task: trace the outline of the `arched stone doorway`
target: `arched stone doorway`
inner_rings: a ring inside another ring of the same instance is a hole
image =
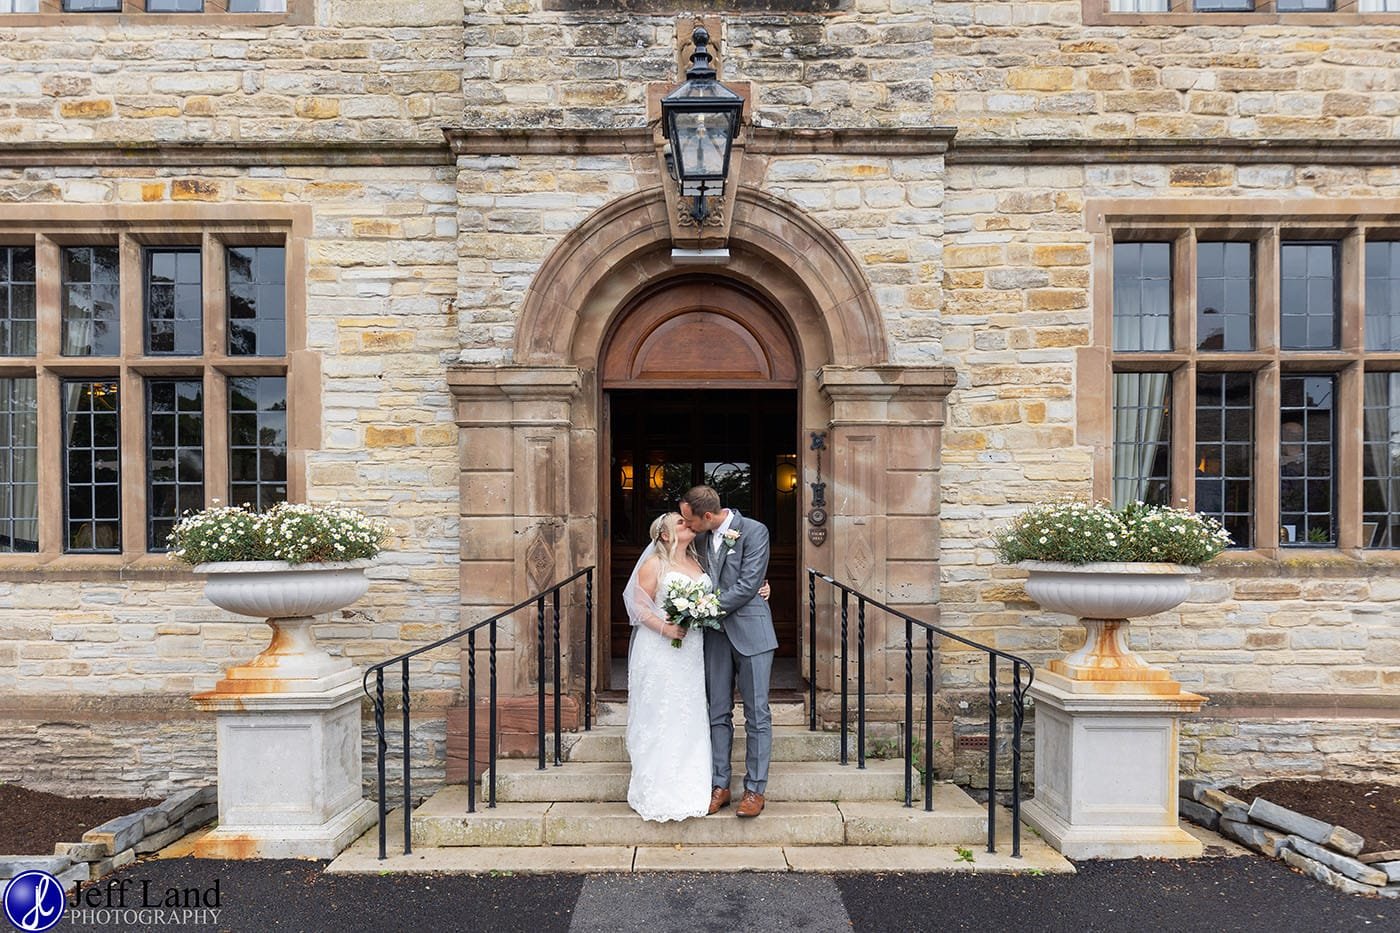
[[[785,316],[762,295],[719,274],[673,276],[642,292],[617,316],[604,339],[599,372],[602,412],[599,490],[603,493],[600,564],[610,597],[604,621],[611,633],[611,643],[602,647],[600,688],[625,688],[625,659],[631,631],[620,593],[647,540],[653,517],[673,509],[684,490],[701,481],[718,488],[726,504],[764,523],[771,531],[769,578],[773,588],[771,603],[779,641],[777,682],[798,687],[798,543],[799,356]]]
[[[763,341],[741,311],[705,321],[657,312],[663,319],[612,366],[618,325],[652,296],[696,282],[694,269],[675,264],[666,205],[661,188],[642,190],[602,207],[556,245],[537,272],[518,313],[511,363],[452,367],[447,374],[461,431],[462,598],[464,622],[514,603],[580,567],[605,563],[605,487],[611,469],[603,402],[609,378],[660,377],[661,326],[683,333],[693,324],[725,330],[735,353],[749,360],[725,378],[782,372],[775,360],[762,356]],[[727,262],[704,281],[760,304],[788,337],[796,370],[798,512],[805,514],[817,463],[805,444],[811,432],[827,432],[823,477],[831,516],[825,545],[812,545],[801,523],[794,563],[837,575],[861,589],[925,617],[936,616],[939,431],[953,375],[946,367],[893,364],[874,290],[839,238],[793,205],[749,187],[736,191]],[[877,691],[902,692],[903,659],[893,633],[871,632],[866,644],[876,646],[867,671]],[[534,654],[526,632],[517,651],[512,641],[501,657],[503,690],[533,696]],[[831,625],[822,624],[817,638],[819,705],[836,685]],[[565,647],[566,682],[582,700],[582,632],[574,628]],[[799,654],[806,657],[805,627],[799,626]]]

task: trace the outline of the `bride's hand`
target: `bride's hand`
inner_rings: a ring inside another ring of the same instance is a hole
[[[771,587],[768,581],[766,579],[758,591],[758,595],[765,600],[769,599],[771,592]]]
[[[688,629],[684,627],[666,622],[662,627],[660,633],[665,637],[674,640],[684,638]]]

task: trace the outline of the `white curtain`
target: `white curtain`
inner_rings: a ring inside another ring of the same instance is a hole
[[[1114,376],[1114,467],[1113,500],[1115,507],[1145,499],[1153,465],[1166,432],[1167,400],[1170,389],[1170,375],[1166,373],[1119,373]]]
[[[1368,373],[1365,377],[1365,413],[1364,436],[1366,455],[1373,456],[1378,450],[1380,462],[1368,463],[1362,472],[1376,477],[1386,511],[1393,514],[1400,510],[1400,504],[1393,494],[1396,479],[1400,477],[1400,414],[1400,374],[1380,373]],[[1367,539],[1362,546],[1370,546],[1373,542]],[[1400,541],[1391,541],[1392,546],[1400,545]]]
[[[0,13],[33,13],[38,11],[39,0],[0,0]]]
[[[286,0],[230,0],[229,8],[230,12],[238,13],[255,12],[286,12]]]
[[[1358,13],[1385,12],[1400,12],[1400,0],[1357,0],[1356,9]]]
[[[1110,12],[1119,13],[1164,13],[1169,11],[1169,0],[1110,0]]]
[[[0,550],[37,550],[37,529],[38,459],[37,450],[37,381],[31,378],[0,379],[0,394],[10,419],[10,436],[6,439],[8,458],[9,514],[3,517],[10,520],[10,527],[3,529],[8,540]]]

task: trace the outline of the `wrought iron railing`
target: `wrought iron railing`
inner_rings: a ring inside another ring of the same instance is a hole
[[[496,807],[498,742],[498,697],[497,652],[499,622],[518,612],[534,606],[537,638],[538,742],[538,768],[546,770],[546,603],[552,608],[553,682],[553,765],[562,765],[561,593],[580,579],[584,580],[584,677],[583,726],[586,731],[592,728],[593,565],[501,612],[446,637],[367,668],[362,681],[363,690],[373,705],[377,744],[379,839],[379,859],[385,859],[387,843],[386,754],[384,671],[396,664],[401,666],[403,766],[404,854],[411,854],[412,820],[410,731],[410,659],[463,638],[467,640],[468,792],[468,812],[476,812],[477,785],[476,764],[477,633],[487,629],[489,673],[489,711],[487,807]],[[371,694],[368,683],[373,674],[376,688]]]
[[[891,607],[823,573],[807,569],[809,606],[808,663],[810,730],[819,728],[817,700],[817,580],[823,580],[839,593],[841,765],[849,765],[850,711],[850,604],[854,599],[856,614],[856,748],[859,768],[866,768],[866,629],[868,608],[882,612],[904,622],[905,714],[903,722],[904,806],[913,806],[914,734],[914,672],[915,628],[924,630],[924,699],[922,793],[925,811],[932,811],[933,763],[934,647],[936,634],[987,654],[988,664],[988,799],[987,850],[996,852],[997,761],[998,753],[998,661],[1010,663],[1012,676],[1010,699],[1012,712],[1011,765],[1012,856],[1020,858],[1021,765],[1025,699],[1034,677],[1032,665],[1024,659],[976,642]]]

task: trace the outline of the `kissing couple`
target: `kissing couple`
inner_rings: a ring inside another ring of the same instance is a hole
[[[731,803],[731,753],[733,738],[733,691],[737,680],[744,707],[746,738],[746,766],[743,795],[735,811],[739,817],[756,817],[763,809],[772,745],[772,728],[768,697],[771,669],[777,643],[768,602],[769,533],[765,526],[723,506],[715,489],[703,485],[692,488],[680,499],[679,512],[662,515],[651,526],[649,542],[624,589],[624,600],[633,629],[628,659],[628,716],[626,744],[631,763],[628,803],[644,820],[669,821],[714,814]],[[678,577],[719,593],[719,628],[693,630],[671,623],[662,605],[668,583]]]

